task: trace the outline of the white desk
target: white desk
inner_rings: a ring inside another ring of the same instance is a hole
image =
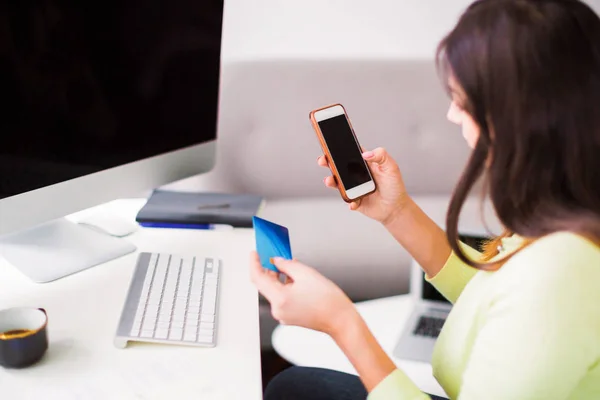
[[[403,371],[425,392],[435,395],[448,397],[432,375],[432,369],[430,364],[397,359],[393,357],[392,352],[401,331],[412,310],[412,303],[409,295],[403,295],[357,303],[357,308],[378,341],[386,352]],[[357,374],[355,369],[330,337],[322,333],[298,327],[279,325],[273,333],[272,338],[273,347],[283,358],[294,365],[325,368],[353,374]]]
[[[0,260],[0,308],[19,306],[44,307],[48,313],[49,350],[39,364],[20,370],[0,369],[0,397],[4,399],[262,399],[259,337],[258,294],[249,279],[248,254],[254,247],[254,235],[252,229],[239,229],[228,231],[211,231],[156,229],[141,229],[126,239],[138,246],[138,251],[167,252],[184,254],[213,255],[223,258],[219,323],[216,348],[198,348],[183,346],[130,343],[126,349],[117,349],[113,344],[113,339],[136,259],[137,255],[132,254],[48,284],[34,284],[3,260]],[[144,200],[121,200],[104,206],[132,220]]]

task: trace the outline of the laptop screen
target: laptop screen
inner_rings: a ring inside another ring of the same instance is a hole
[[[440,302],[449,303],[449,301],[431,284],[425,280],[425,273],[422,273],[422,296],[423,300]],[[464,243],[478,250],[479,251],[483,251],[483,246],[489,238],[487,237],[470,235],[466,235],[462,234],[464,235],[459,235],[459,239]]]

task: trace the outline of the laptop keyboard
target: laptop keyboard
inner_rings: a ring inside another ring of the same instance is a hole
[[[421,316],[413,333],[416,335],[429,337],[436,338],[438,337],[444,323],[446,319],[427,316]]]

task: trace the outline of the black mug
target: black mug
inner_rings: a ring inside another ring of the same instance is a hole
[[[35,308],[22,307],[0,310],[0,366],[11,368],[21,368],[29,366],[40,360],[45,353],[48,347],[47,327],[48,319],[46,311],[41,308]]]

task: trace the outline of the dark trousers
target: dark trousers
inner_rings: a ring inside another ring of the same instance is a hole
[[[336,371],[318,368],[298,367],[291,367],[280,373],[271,380],[265,390],[264,396],[264,400],[365,400],[367,396],[367,392],[361,381],[357,376]],[[432,400],[442,400],[443,398],[431,395]]]

